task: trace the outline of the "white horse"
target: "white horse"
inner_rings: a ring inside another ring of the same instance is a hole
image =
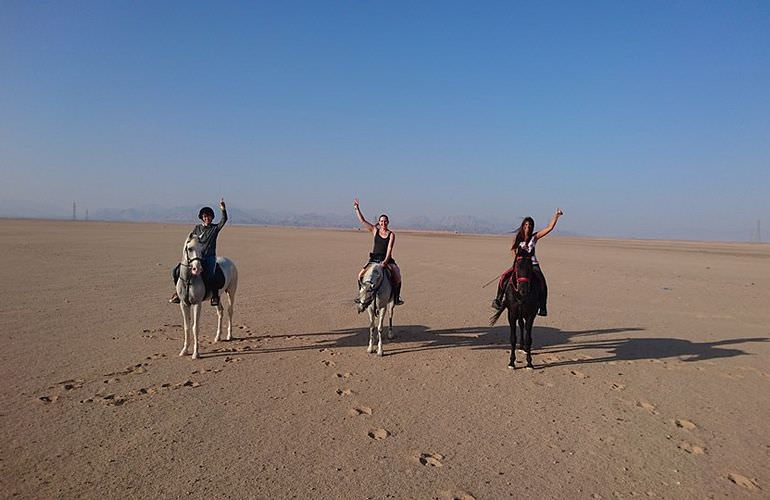
[[[379,264],[373,263],[368,265],[359,286],[358,311],[360,313],[367,309],[370,320],[370,333],[367,354],[375,351],[374,342],[375,320],[378,320],[376,326],[378,338],[376,351],[379,356],[383,356],[382,339],[383,320],[387,314],[389,318],[388,339],[393,339],[392,323],[395,301],[389,275],[385,272],[383,266]]]
[[[183,317],[184,335],[184,345],[179,355],[183,356],[188,354],[189,334],[192,329],[192,341],[193,345],[192,358],[196,360],[199,356],[198,349],[198,342],[199,320],[202,303],[212,295],[206,291],[202,276],[203,272],[203,267],[201,258],[203,247],[196,235],[191,233],[185,241],[176,289]],[[223,257],[217,257],[217,263],[224,274],[225,280],[220,292],[221,300],[224,300],[223,290],[228,298],[227,311],[228,315],[227,340],[232,340],[232,325],[233,308],[238,279],[237,268],[230,259]],[[223,305],[216,306],[218,317],[217,331],[213,342],[219,342],[222,328]]]

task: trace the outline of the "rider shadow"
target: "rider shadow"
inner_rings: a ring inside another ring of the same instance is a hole
[[[638,327],[628,327],[570,331],[544,326],[534,326],[532,354],[578,353],[585,350],[597,350],[606,351],[606,355],[592,358],[564,360],[548,363],[547,367],[620,361],[658,360],[670,358],[688,362],[733,357],[752,354],[741,349],[727,346],[770,341],[768,337],[726,339],[713,342],[700,342],[674,338],[643,338],[628,336],[621,338],[597,338],[605,335],[628,334],[645,330]],[[493,327],[484,326],[434,330],[424,325],[403,325],[394,329],[397,337],[391,341],[385,341],[385,356],[453,348],[490,349],[510,351],[509,327],[505,325]],[[320,341],[319,345],[326,348],[365,347],[369,343],[369,328],[355,328],[334,331],[329,333],[342,336],[332,339]]]
[[[597,358],[564,360],[551,363],[547,366],[560,366],[580,364],[605,363],[611,361],[633,361],[674,359],[684,362],[692,362],[748,355],[752,354],[741,349],[727,346],[770,341],[767,337],[725,339],[713,342],[699,342],[673,338],[632,338],[596,340],[572,345],[554,346],[541,352],[549,354],[555,354],[585,350],[604,350],[608,354]]]
[[[768,337],[727,339],[713,342],[698,342],[674,338],[639,338],[631,335],[645,329],[637,327],[626,327],[571,331],[545,326],[534,326],[533,331],[533,346],[532,351],[534,355],[571,353],[576,357],[582,350],[603,351],[607,354],[600,357],[565,359],[548,363],[547,367],[622,361],[659,360],[669,358],[688,362],[733,357],[752,354],[743,350],[729,346],[755,342],[770,342]],[[443,329],[433,329],[424,325],[400,325],[394,328],[395,340],[384,339],[385,356],[391,356],[444,349],[461,348],[510,351],[509,327],[505,325],[491,327],[483,326]],[[365,348],[369,341],[369,329],[365,327],[321,332],[270,336],[269,338],[289,338],[328,337],[317,341],[296,346],[258,347],[248,351],[226,348],[203,354],[203,357],[258,354],[340,348]],[[248,341],[263,337],[259,336],[240,337],[239,341]],[[627,334],[619,339],[616,334]],[[614,335],[609,338],[602,338],[606,335]]]

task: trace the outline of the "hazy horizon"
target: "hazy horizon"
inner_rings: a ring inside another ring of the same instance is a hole
[[[231,207],[297,214],[349,214],[354,196],[370,220],[385,211],[397,223],[412,217],[470,217],[511,225],[530,214],[542,228],[558,206],[566,211],[558,230],[600,237],[751,241],[758,223],[770,225],[770,3],[706,4],[699,2],[652,2],[641,4],[551,2],[530,4],[502,2],[278,3],[33,3],[4,1],[0,18],[0,125],[0,216],[71,215],[72,201],[94,216],[98,211],[212,205],[223,196]]]

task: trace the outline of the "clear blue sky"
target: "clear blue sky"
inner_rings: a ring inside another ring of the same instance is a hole
[[[213,203],[222,195],[234,206],[280,211],[345,213],[356,195],[367,215],[388,211],[395,229],[401,216],[473,215],[515,220],[530,213],[541,227],[557,205],[565,210],[563,229],[593,235],[747,240],[758,218],[770,234],[770,1],[709,2],[395,2],[391,1],[227,2],[33,2],[0,0],[0,200],[34,202],[104,208]]]

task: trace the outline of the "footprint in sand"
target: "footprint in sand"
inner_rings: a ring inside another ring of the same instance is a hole
[[[579,371],[575,370],[571,370],[570,373],[571,374],[576,377],[582,379],[589,378],[589,376]]]
[[[683,441],[676,447],[690,454],[695,455],[702,455],[705,453],[705,449],[703,447],[699,446]]]
[[[352,416],[358,416],[362,415],[371,416],[373,412],[372,408],[367,407],[363,406],[365,407],[355,407],[350,409],[349,412]]]
[[[338,378],[342,378],[346,379],[352,376],[353,375],[349,372],[344,372],[346,373],[337,373],[334,375]]]
[[[622,391],[624,390],[626,386],[622,384],[616,383],[612,383],[611,386],[612,389],[618,391]]]
[[[390,432],[385,429],[381,428],[373,430],[372,430],[368,432],[368,436],[373,439],[378,440],[383,440],[390,436]]]
[[[678,419],[674,421],[674,422],[677,427],[682,428],[686,430],[693,430],[697,427],[696,424],[688,420],[680,419]]]
[[[342,396],[348,396],[354,393],[353,392],[351,389],[347,388],[348,389],[338,389],[336,390],[336,394]]]
[[[335,367],[336,365],[336,363],[332,361],[326,360],[322,360],[321,363],[328,367]]]
[[[434,467],[442,467],[444,463],[440,462],[445,458],[443,455],[434,453],[433,454],[429,453],[421,453],[419,457],[419,462],[423,465]]]
[[[736,473],[730,473],[727,477],[730,481],[740,486],[748,489],[754,491],[761,490],[761,489],[756,481],[740,474]]]
[[[651,414],[658,414],[656,407],[652,404],[648,402],[641,401],[637,401],[636,406],[643,409],[647,411]]]

